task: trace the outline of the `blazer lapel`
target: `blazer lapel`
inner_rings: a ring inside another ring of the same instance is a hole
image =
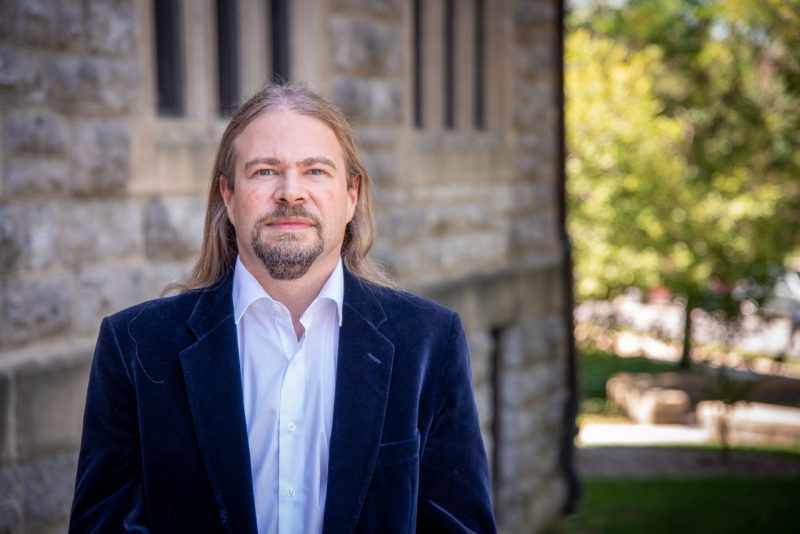
[[[201,295],[187,324],[197,336],[197,341],[182,352],[180,358],[192,417],[202,457],[220,512],[222,522],[228,532],[235,533],[257,532],[248,442],[242,397],[242,390],[236,331],[233,316],[231,293],[231,276],[209,289]]]
[[[394,345],[378,331],[378,326],[387,319],[382,307],[370,289],[345,270],[345,289],[342,326],[340,332],[333,419],[329,461],[327,493],[322,532],[350,532],[354,530],[372,476],[382,433],[394,355]]]

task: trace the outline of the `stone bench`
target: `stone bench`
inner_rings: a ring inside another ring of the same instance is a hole
[[[661,375],[620,373],[610,378],[606,384],[607,397],[620,405],[628,416],[638,423],[657,424],[683,424],[687,422],[692,406],[689,394],[684,390],[659,384],[658,379]],[[664,377],[663,382],[669,383],[670,377]]]

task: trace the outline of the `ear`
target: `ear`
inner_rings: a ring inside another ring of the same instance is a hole
[[[233,206],[233,201],[234,191],[228,187],[228,178],[223,175],[219,175],[219,186],[220,192],[226,207],[226,210],[229,221],[235,226],[235,220]]]
[[[348,201],[348,223],[352,220],[358,201],[361,182],[361,175],[356,175],[352,177],[350,186],[349,186],[347,191]]]

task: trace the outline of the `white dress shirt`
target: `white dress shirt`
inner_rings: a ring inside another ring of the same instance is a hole
[[[245,415],[247,427],[258,529],[259,534],[321,533],[326,495],[330,436],[332,422],[339,329],[341,325],[343,294],[343,269],[341,260],[316,298],[299,319],[305,332],[298,342],[288,308],[270,297],[237,257],[233,281],[233,304],[237,333]]]

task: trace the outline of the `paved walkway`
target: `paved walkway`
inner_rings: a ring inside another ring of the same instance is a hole
[[[587,423],[583,425],[576,441],[578,446],[576,457],[579,475],[588,478],[684,478],[739,477],[800,478],[800,455],[795,456],[734,450],[726,460],[718,449],[704,449],[696,447],[708,442],[710,437],[707,430],[700,427],[677,425],[660,425]]]
[[[680,425],[624,424],[586,423],[582,426],[576,442],[580,446],[636,445],[687,444],[698,444],[707,443],[711,438],[709,430],[704,427],[699,427]]]
[[[578,448],[576,457],[579,476],[592,479],[623,478],[645,479],[650,478],[708,478],[725,477],[748,478],[800,478],[800,458],[777,454],[733,450],[726,461],[719,450],[711,449],[693,449],[669,447],[628,447],[610,446],[600,447]]]

